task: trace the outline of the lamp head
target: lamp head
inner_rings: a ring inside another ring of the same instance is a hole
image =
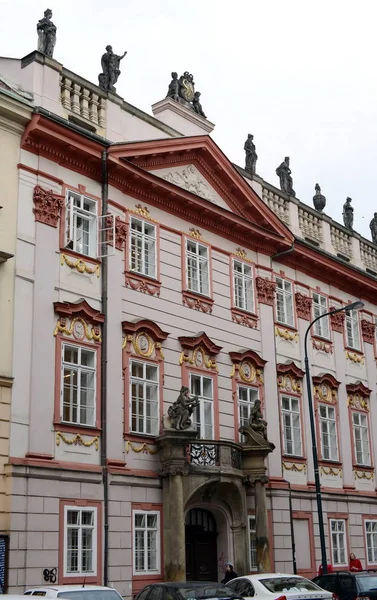
[[[364,306],[364,304],[361,300],[354,302],[344,307],[344,309],[345,311],[356,310],[362,309]]]

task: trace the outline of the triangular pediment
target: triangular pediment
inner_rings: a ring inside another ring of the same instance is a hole
[[[210,205],[236,215],[249,223],[254,229],[259,228],[258,237],[265,235],[266,242],[270,236],[284,244],[291,244],[294,238],[287,226],[278,218],[248,184],[221,150],[208,135],[114,144],[109,149],[109,155],[119,169],[123,166],[133,172],[133,176],[140,183],[142,170],[149,179],[149,186],[156,190],[158,186],[157,181],[162,181],[169,196],[175,196],[177,202],[197,204],[198,199],[202,205],[202,212],[208,215],[211,211]],[[191,201],[187,195],[191,196]]]
[[[219,206],[225,209],[229,210],[229,206],[219,193],[214,188],[211,184],[202,174],[193,162],[188,164],[158,169],[151,172],[157,176],[171,183]]]

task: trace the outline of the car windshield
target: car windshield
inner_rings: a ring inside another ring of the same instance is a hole
[[[374,590],[377,589],[377,575],[369,575],[367,576],[363,576],[357,577],[357,582],[361,589],[361,591],[366,592],[370,590]]]
[[[114,590],[109,589],[99,590],[92,590],[88,588],[81,588],[83,589],[72,591],[68,591],[60,592],[56,595],[61,598],[68,598],[72,600],[120,600],[118,593]]]
[[[178,589],[180,595],[186,600],[195,600],[207,598],[229,598],[235,597],[235,593],[229,588],[225,586],[203,585],[204,586],[183,587]]]
[[[320,588],[314,583],[304,578],[290,577],[278,577],[274,578],[259,579],[262,584],[267,588],[267,590],[273,593],[286,592],[290,591],[295,592],[318,591]]]

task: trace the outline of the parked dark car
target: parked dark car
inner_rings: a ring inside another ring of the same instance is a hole
[[[154,584],[148,585],[141,590],[136,597],[135,600],[225,600],[243,600],[243,598],[226,586],[221,584],[208,582],[166,582],[159,584]]]
[[[334,594],[341,600],[355,600],[358,598],[367,598],[371,600],[377,600],[377,571],[363,571],[357,572],[340,571],[336,572],[323,574],[314,578],[313,581],[323,589],[330,591]]]

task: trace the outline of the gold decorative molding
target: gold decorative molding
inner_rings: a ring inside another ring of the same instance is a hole
[[[194,228],[190,228],[189,231],[188,235],[200,241],[202,241],[202,235],[199,230]]]
[[[314,386],[314,395],[317,400],[321,402],[337,403],[338,399],[337,394],[337,390],[331,388],[325,383],[319,384],[321,385]]]
[[[99,448],[99,438],[100,437],[96,436],[86,441],[82,438],[81,434],[76,434],[71,438],[69,438],[63,433],[57,430],[56,435],[56,445],[59,446],[61,439],[65,444],[70,445],[76,445],[88,447],[94,445],[97,452]]]
[[[364,364],[364,356],[348,351],[346,351],[346,359],[350,360],[355,363],[358,364]]]
[[[255,383],[261,384],[264,382],[262,370],[256,368],[249,360],[245,360],[239,363],[234,363],[231,370],[230,377],[234,377],[238,373],[239,377],[243,382],[248,384]]]
[[[128,211],[141,217],[146,218],[153,222],[158,223],[154,218],[150,215],[149,210],[145,205],[144,208],[141,204],[137,204],[134,209],[128,209]]]
[[[160,355],[161,359],[164,360],[164,355],[162,351],[162,344],[159,342],[155,342],[149,334],[144,331],[140,331],[135,336],[130,334],[126,335],[122,344],[122,349],[125,349],[128,343],[131,343],[133,349],[135,354],[144,358],[150,358],[155,351],[158,350]]]
[[[306,464],[302,464],[290,463],[283,462],[282,464],[284,469],[288,471],[298,472],[302,472],[306,473]]]
[[[69,336],[73,335],[77,340],[81,340],[85,337],[90,341],[101,341],[101,335],[99,327],[95,326],[90,327],[84,319],[80,317],[76,317],[71,320],[69,328],[66,326],[66,317],[60,317],[57,322],[56,326],[53,333],[54,337],[59,333],[61,333]]]
[[[365,479],[369,481],[375,480],[374,479],[374,471],[362,471],[355,469],[354,470],[354,475],[355,479]]]
[[[157,454],[159,450],[155,448],[151,448],[147,443],[143,443],[141,446],[137,447],[129,440],[126,440],[126,452],[127,454],[131,450],[136,453],[143,453],[152,455]]]
[[[320,468],[320,474],[322,475],[326,475],[339,476],[341,477],[343,472],[341,467],[337,468],[331,467],[332,466],[326,467],[321,465]]]
[[[202,346],[199,346],[193,350],[191,357],[187,350],[183,350],[180,355],[179,364],[181,365],[185,362],[191,365],[194,365],[200,368],[204,366],[208,369],[213,369],[219,372],[219,370],[216,361],[208,356]]]
[[[65,263],[70,269],[76,269],[79,273],[96,274],[99,279],[100,273],[100,265],[88,266],[82,259],[72,260],[66,255],[62,252],[60,262],[62,267]]]
[[[361,409],[366,411],[369,412],[369,407],[368,400],[364,397],[361,395],[357,393],[353,394],[350,394],[347,399],[347,404],[351,407],[357,409]]]
[[[287,341],[293,341],[298,342],[298,332],[292,332],[286,329],[281,329],[277,326],[275,326],[275,336],[280,336],[278,337],[282,338]]]
[[[247,254],[245,250],[239,247],[238,246],[235,252],[235,255],[242,259],[246,259],[247,258]]]
[[[278,388],[287,392],[295,392],[300,394],[302,390],[301,385],[301,381],[292,377],[290,374],[278,375],[277,382]]]

